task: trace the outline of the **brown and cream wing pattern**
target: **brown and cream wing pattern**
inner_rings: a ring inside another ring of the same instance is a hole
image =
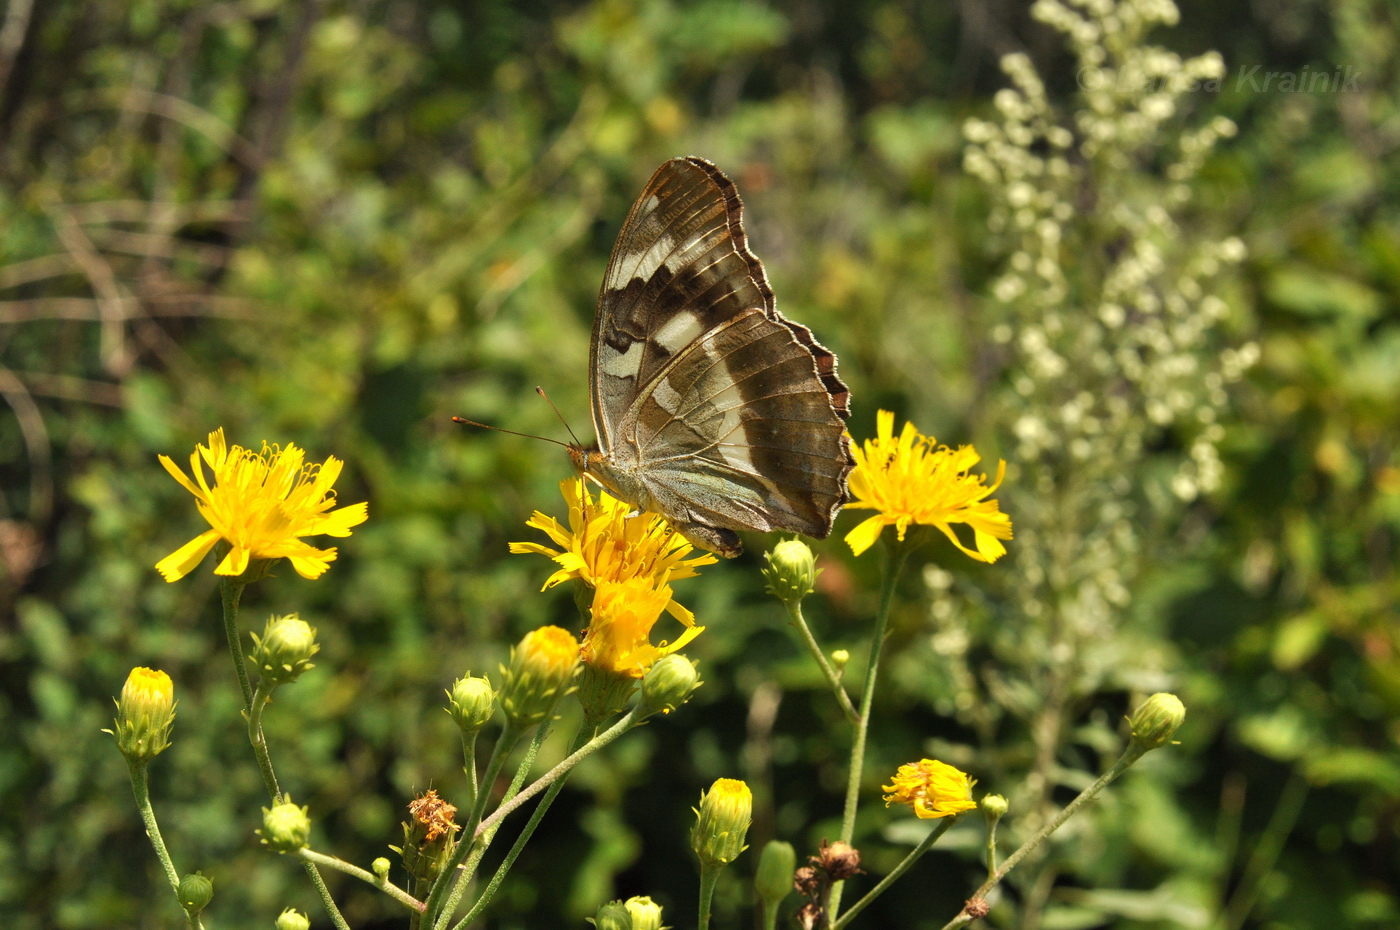
[[[669,160],[655,172],[630,212],[614,248],[600,294],[591,354],[593,416],[602,451],[615,465],[633,469],[670,518],[729,529],[788,529],[825,537],[846,496],[846,478],[854,464],[844,432],[850,394],[837,376],[835,356],[816,341],[808,329],[779,315],[761,263],[749,249],[742,223],[742,204],[733,183],[709,161],[692,157]]]

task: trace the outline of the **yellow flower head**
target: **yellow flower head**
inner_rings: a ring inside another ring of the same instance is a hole
[[[881,410],[878,415],[878,437],[853,450],[857,464],[848,481],[854,500],[846,508],[878,511],[849,532],[845,538],[857,556],[872,546],[885,526],[894,524],[901,542],[911,524],[937,526],[961,551],[978,560],[991,563],[1007,552],[1000,540],[1013,538],[1010,517],[1000,511],[998,501],[986,499],[1001,485],[1006,465],[1000,462],[995,483],[986,487],[984,476],[968,473],[981,459],[972,445],[954,449],[938,445],[933,438],[921,435],[911,422],[906,424],[897,439],[893,434],[894,413]],[[967,523],[974,532],[976,550],[967,548],[951,528],[952,523]]]
[[[671,588],[666,585],[657,588],[648,577],[635,577],[624,581],[600,581],[595,591],[590,626],[585,630],[581,651],[582,661],[602,670],[639,678],[659,659],[684,647],[705,629],[685,622],[687,629],[672,643],[650,644],[651,629],[671,601]]]
[[[965,773],[952,766],[935,760],[924,759],[917,763],[908,763],[901,766],[893,778],[893,784],[883,786],[886,804],[898,803],[910,805],[919,819],[935,819],[963,813],[976,807],[970,791],[976,782]]]
[[[212,527],[160,561],[155,568],[171,583],[190,573],[221,538],[231,549],[215,570],[217,575],[236,576],[243,574],[252,559],[288,558],[299,575],[313,580],[325,572],[338,553],[335,548],[318,549],[303,541],[301,537],[317,535],[345,537],[368,517],[366,502],[334,509],[336,498],[333,486],[343,467],[342,461],[329,456],[323,465],[305,464],[303,450],[290,443],[284,448],[264,446],[258,453],[236,445],[227,447],[222,428],[210,433],[207,446],[199,445],[189,459],[193,481],[167,456],[158,457],[170,475],[195,496],[198,509]],[[204,464],[213,472],[214,486],[205,479]]]
[[[687,559],[694,549],[678,534],[673,531],[661,516],[647,512],[634,514],[634,507],[601,491],[595,500],[582,479],[575,477],[560,483],[561,492],[569,507],[569,529],[565,529],[556,519],[536,511],[526,525],[544,531],[560,549],[533,542],[511,542],[510,553],[537,553],[551,558],[561,567],[545,581],[544,589],[577,577],[596,588],[603,582],[619,582],[642,577],[659,589],[675,580],[696,576],[698,567],[715,563],[717,559],[710,553]],[[670,599],[664,609],[689,627],[695,623],[692,612]]]

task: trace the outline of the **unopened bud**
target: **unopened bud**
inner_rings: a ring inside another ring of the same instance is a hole
[[[119,749],[131,762],[147,763],[170,745],[170,734],[175,714],[175,702],[173,698],[173,683],[164,671],[138,667],[131,670],[117,702],[117,716],[114,722],[114,729],[106,731],[114,735]]]
[[[632,918],[626,906],[620,901],[615,901],[604,904],[600,907],[591,921],[598,930],[633,930]]]
[[[849,651],[845,649],[837,649],[832,652],[830,657],[835,670],[839,672],[848,664],[851,656]]]
[[[275,924],[276,930],[309,930],[310,924],[308,917],[304,914],[291,908],[287,908],[278,917]]]
[[[295,852],[308,845],[311,825],[308,807],[295,805],[289,795],[284,795],[282,801],[269,808],[263,808],[263,828],[258,831],[263,843],[279,853]]]
[[[177,891],[178,902],[190,917],[196,917],[205,909],[212,899],[213,893],[213,882],[201,873],[197,872],[186,876],[181,879]]]
[[[303,673],[315,666],[310,660],[321,648],[316,642],[316,630],[295,614],[269,618],[262,637],[252,633],[254,648],[251,658],[260,676],[266,681],[276,684],[293,682]]]
[[[647,715],[658,712],[669,713],[686,702],[701,683],[695,663],[680,654],[671,654],[655,662],[643,678],[641,689],[642,695],[639,707],[642,714]]]
[[[979,803],[979,806],[988,820],[994,823],[1006,814],[1009,806],[1006,798],[996,794],[990,794],[983,797]]]
[[[783,841],[771,840],[765,846],[761,854],[755,878],[755,888],[761,900],[768,906],[772,906],[780,902],[790,894],[793,889],[794,873],[796,866],[796,854],[792,844]]]
[[[812,592],[817,574],[814,557],[809,547],[798,539],[780,541],[765,556],[766,564],[763,571],[769,593],[786,603],[791,604],[801,600]]]
[[[381,880],[386,880],[391,868],[391,864],[389,859],[385,857],[376,857],[371,864],[371,868],[374,874]]]
[[[1186,709],[1177,696],[1169,693],[1157,693],[1148,698],[1134,713],[1130,719],[1131,736],[1133,743],[1145,751],[1159,748],[1170,741],[1184,721]]]
[[[448,711],[456,722],[464,736],[469,736],[477,732],[489,722],[495,710],[495,695],[488,678],[468,675],[455,681],[451,689],[447,692],[449,697]]]
[[[662,925],[662,907],[647,896],[634,896],[626,901],[624,905],[631,919],[632,930],[665,930]]]
[[[510,667],[501,669],[505,679],[500,696],[500,704],[510,724],[520,730],[542,722],[552,711],[558,698],[570,684],[579,662],[579,643],[571,633],[557,626],[545,626],[527,633],[512,651]]]
[[[752,794],[746,783],[740,780],[721,778],[715,781],[708,792],[703,792],[697,813],[697,822],[692,831],[692,847],[702,863],[707,866],[723,866],[735,860],[746,847],[744,841],[752,819]]]

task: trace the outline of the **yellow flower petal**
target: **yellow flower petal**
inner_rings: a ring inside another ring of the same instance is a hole
[[[220,539],[219,532],[211,529],[199,535],[157,563],[155,567],[168,582],[177,581],[195,568]]]
[[[885,515],[875,515],[864,520],[854,528],[845,536],[845,540],[856,556],[861,555],[876,542],[887,521]]]

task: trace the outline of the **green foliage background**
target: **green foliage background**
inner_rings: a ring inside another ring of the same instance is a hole
[[[316,815],[315,845],[360,863],[383,854],[414,791],[460,789],[460,758],[441,689],[466,670],[494,672],[509,642],[544,621],[579,626],[567,590],[541,594],[543,560],[505,555],[533,508],[555,512],[567,461],[550,446],[453,428],[452,413],[553,436],[561,429],[531,388],[542,383],[579,430],[587,409],[587,340],[598,283],[621,219],[650,170],[672,154],[703,154],[727,170],[745,194],[752,240],[786,309],[836,351],[855,398],[853,435],[868,436],[883,405],[951,443],[974,441],[991,460],[1012,448],[990,408],[1006,379],[985,333],[988,282],[1002,258],[987,231],[987,199],[960,169],[962,119],[990,113],[1001,53],[1028,51],[1059,101],[1075,91],[1064,50],[1016,4],[645,2],[354,2],[10,0],[0,41],[0,633],[0,907],[16,930],[177,924],[130,801],[124,764],[100,729],[132,664],[169,670],[180,701],[174,746],[153,767],[157,810],[178,863],[214,876],[216,926],[267,926],[284,905],[317,911],[301,873],[254,843],[262,788],[244,743],[209,570],[167,586],[151,566],[200,529],[189,499],[155,463],[158,452],[181,458],[218,425],[237,443],[289,442],[348,461],[340,499],[370,501],[370,515],[324,580],[306,584],[287,569],[245,597],[245,619],[298,610],[321,631],[321,663],[271,708],[270,738],[293,795]],[[1188,54],[1219,48],[1230,74],[1220,92],[1190,95],[1187,120],[1227,114],[1241,129],[1207,161],[1188,223],[1194,234],[1241,236],[1250,256],[1227,290],[1241,333],[1263,349],[1226,423],[1224,486],[1157,535],[1121,627],[1132,650],[1152,652],[1191,711],[1180,747],[1134,772],[1096,814],[1096,832],[1062,848],[1044,914],[992,919],[1025,927],[1394,927],[1400,920],[1400,665],[1395,624],[1400,513],[1400,78],[1395,5],[1378,0],[1284,0],[1268,5],[1190,3],[1158,41]],[[606,897],[650,893],[685,927],[696,881],[685,838],[697,792],[717,776],[746,776],[759,791],[753,847],[776,834],[807,852],[837,831],[845,748],[841,719],[759,583],[759,537],[747,555],[677,589],[710,630],[693,647],[707,683],[692,704],[582,768],[527,853],[490,927],[577,926]],[[878,707],[860,837],[874,875],[901,855],[898,817],[874,802],[880,778],[931,748],[972,741],[957,683],[941,677],[916,571],[894,620],[895,662]],[[976,883],[975,850],[953,843],[863,917],[868,926],[941,927]],[[814,618],[828,645],[861,651],[877,569],[832,539],[818,547],[828,569]],[[1125,689],[1084,700],[1064,767],[1081,766],[1129,705]],[[1352,90],[1286,94],[1236,79],[1252,68],[1359,72]],[[398,921],[389,903],[352,882],[335,886],[355,927]],[[976,584],[996,573],[932,545],[920,555]],[[995,732],[1013,778],[1027,734],[1010,722]],[[720,889],[736,927],[747,891],[734,880]]]

